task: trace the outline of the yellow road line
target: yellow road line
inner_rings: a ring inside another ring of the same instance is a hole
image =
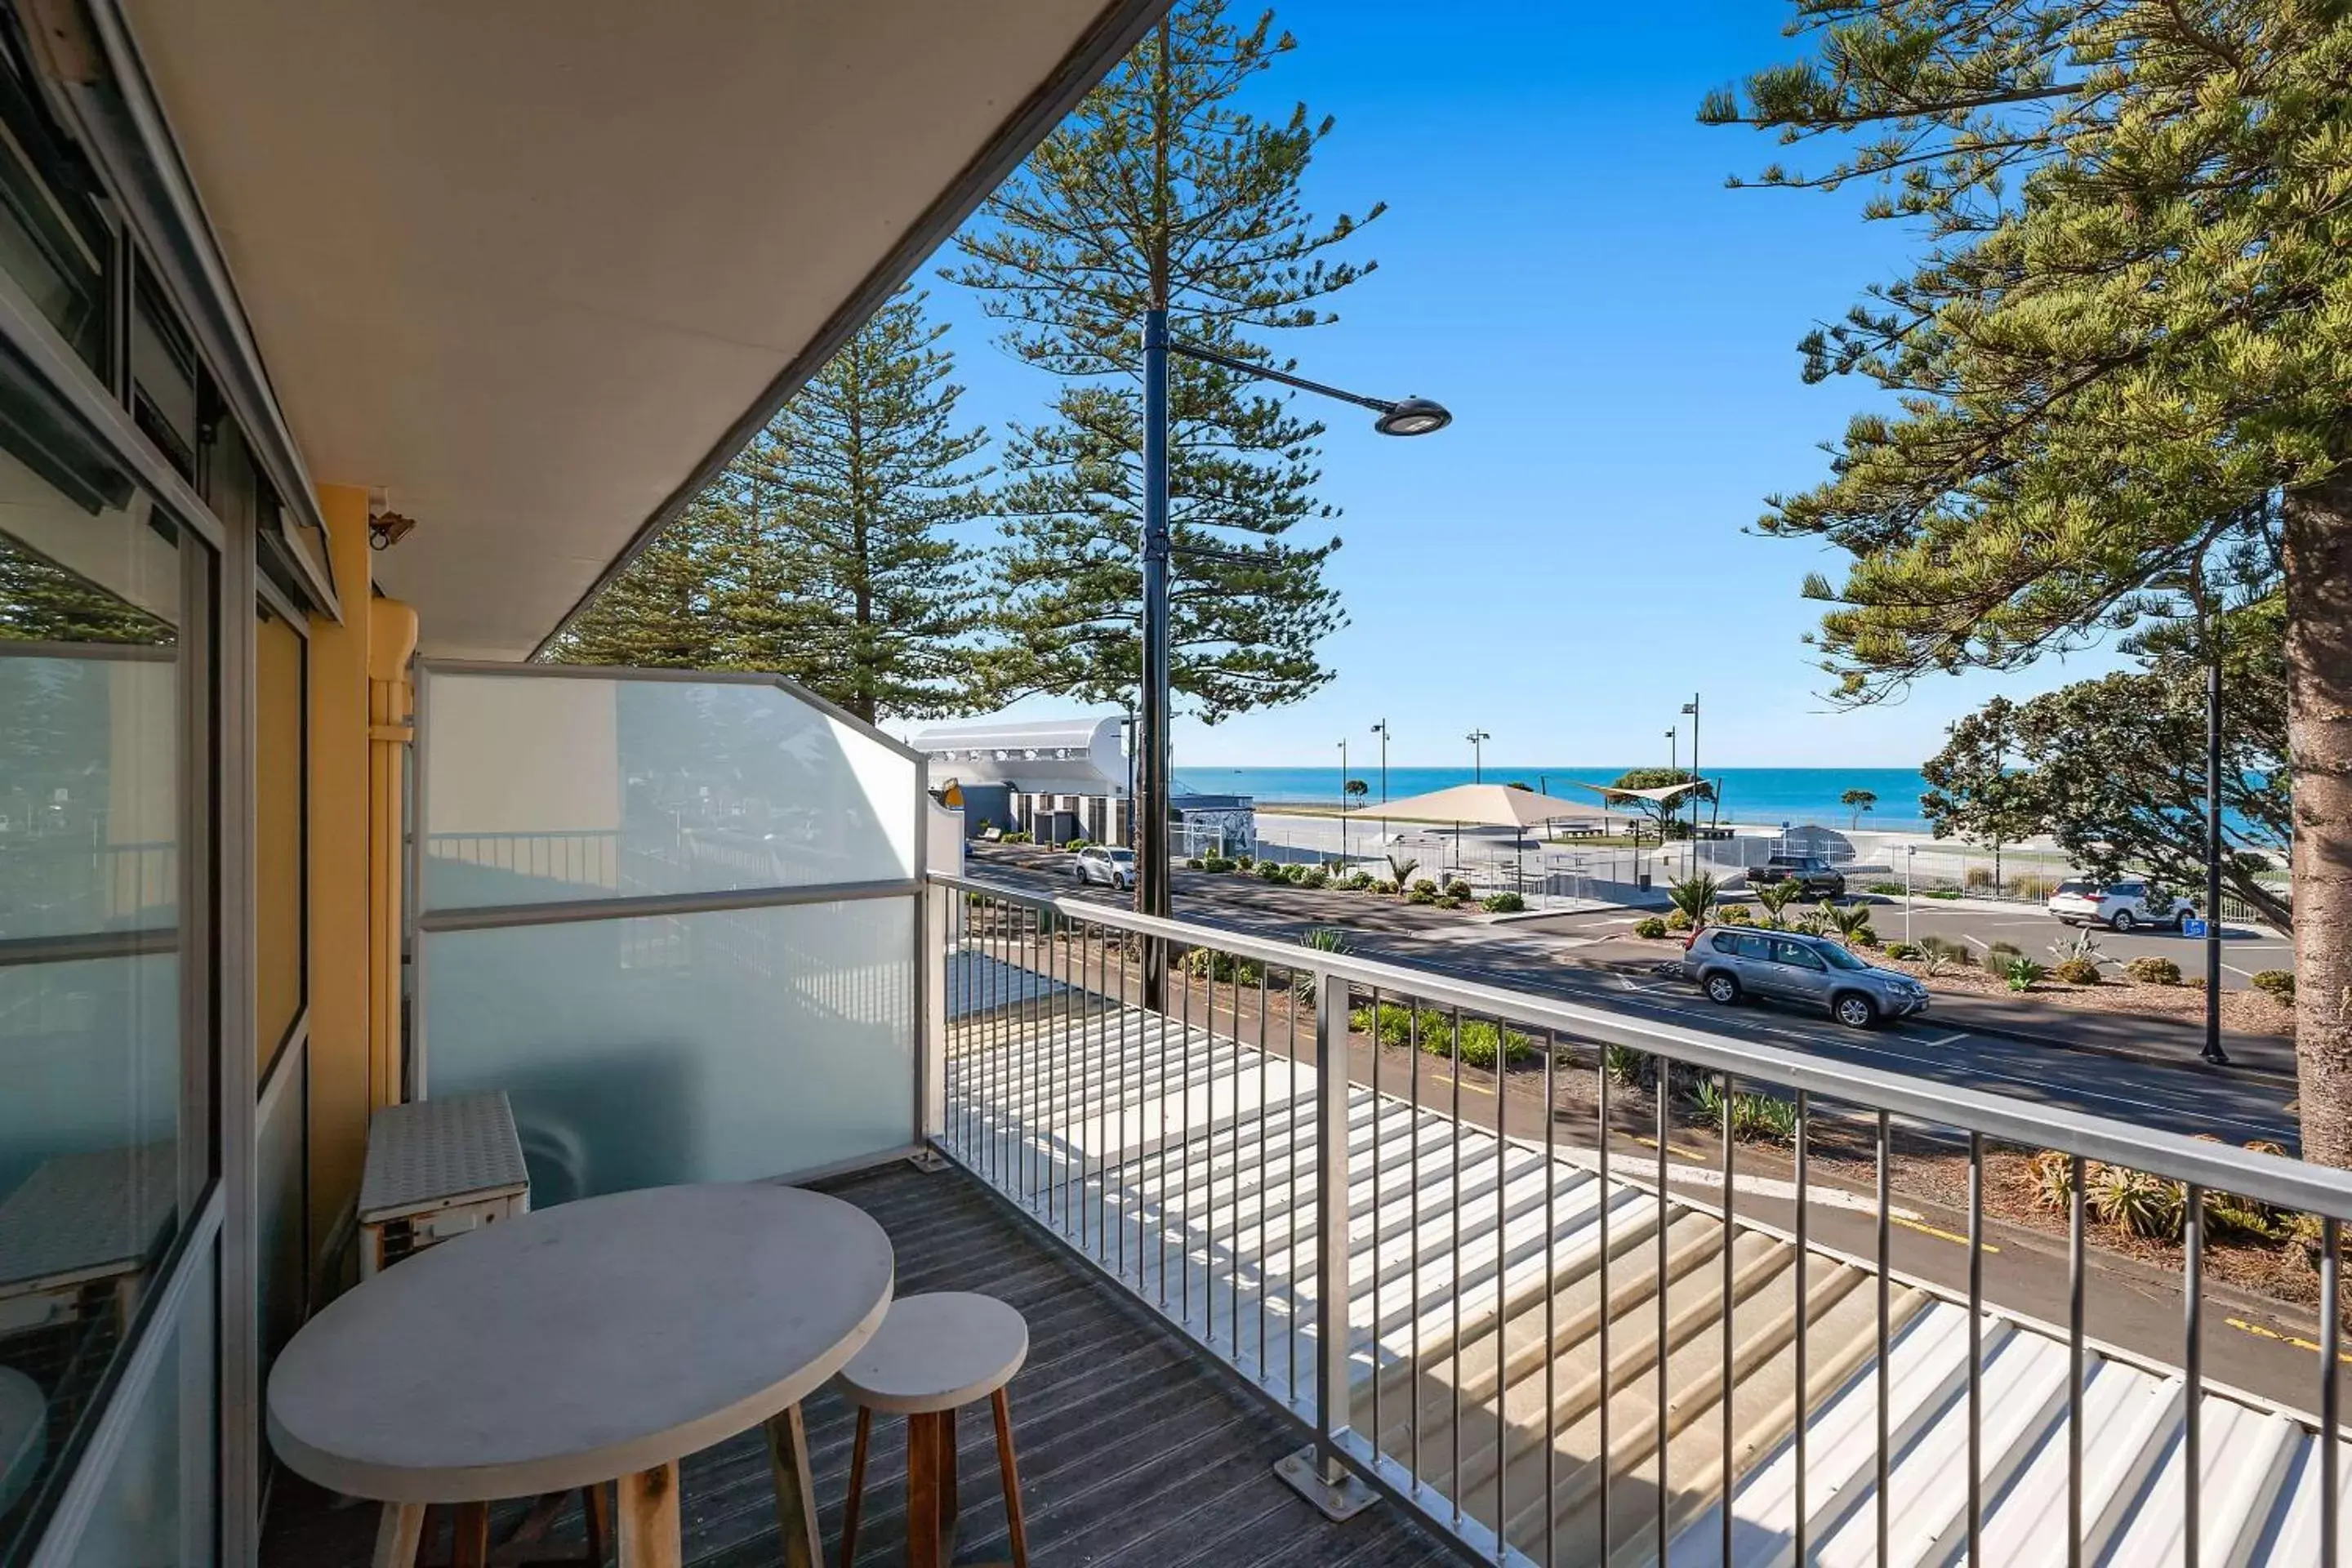
[[[1424,1075],[1424,1081],[1457,1086],[1471,1092],[1492,1095],[1493,1089],[1483,1086],[1457,1079],[1449,1075],[1439,1072],[1430,1071]]]
[[[2224,1321],[2231,1326],[2256,1336],[2284,1343],[2316,1353],[2322,1352],[2323,1347],[2311,1341],[2284,1333],[2233,1317],[2227,1317]],[[2352,1363],[2352,1352],[2339,1352],[2339,1362]]]
[[[1682,1146],[1668,1144],[1669,1152],[1692,1160],[1705,1160],[1711,1157],[1705,1152],[1689,1149]],[[1632,1135],[1634,1141],[1645,1146],[1654,1149],[1658,1146],[1656,1140],[1642,1135]]]
[[[1969,1237],[1898,1215],[1889,1215],[1892,1223],[1917,1232],[1965,1247],[1969,1245]],[[1988,1253],[1998,1253],[2002,1249],[1996,1244],[1984,1242],[1981,1249]]]

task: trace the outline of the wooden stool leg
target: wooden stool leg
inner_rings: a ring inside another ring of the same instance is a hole
[[[942,1563],[952,1563],[960,1507],[957,1459],[957,1412],[951,1408],[939,1413],[937,1440],[940,1457],[940,1510],[938,1521]]]
[[[454,1511],[451,1560],[452,1568],[487,1568],[488,1553],[488,1508],[486,1502],[468,1502],[457,1506]]]
[[[587,1561],[597,1568],[603,1568],[610,1550],[613,1531],[610,1494],[605,1485],[600,1484],[583,1489],[582,1492],[587,1546]]]
[[[941,1426],[936,1415],[919,1413],[908,1417],[907,1562],[909,1568],[944,1568],[940,1529],[941,1511],[939,1434]]]
[[[1013,1568],[1028,1568],[1025,1531],[1009,1414],[1009,1402],[1005,1391],[1000,1387],[992,1396],[1000,1469]]]
[[[415,1568],[422,1542],[425,1515],[425,1504],[385,1504],[381,1507],[379,1531],[373,1561],[373,1568]]]
[[[683,1568],[678,1468],[674,1462],[621,1477],[617,1484],[618,1568]]]
[[[840,1561],[841,1568],[850,1568],[855,1560],[856,1541],[862,1504],[862,1495],[872,1415],[868,1408],[860,1405],[857,1412],[842,1533]]]
[[[800,1406],[794,1404],[769,1419],[766,1431],[785,1568],[824,1568],[816,1501],[803,1419]]]

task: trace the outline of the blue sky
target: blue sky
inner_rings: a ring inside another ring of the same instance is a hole
[[[1663,761],[1664,731],[1695,689],[1703,694],[1706,760],[1719,765],[1912,765],[1939,746],[1944,724],[2000,689],[2019,696],[2108,668],[2098,654],[2000,677],[1937,678],[1895,707],[1835,712],[1801,636],[1818,617],[1798,591],[1808,570],[1843,575],[1837,553],[1748,533],[1767,494],[1814,483],[1826,470],[1820,446],[1876,395],[1855,381],[1805,387],[1793,345],[1813,321],[1838,317],[1866,284],[1895,273],[1916,237],[1857,216],[1863,187],[1836,194],[1726,190],[1726,174],[1755,171],[1779,152],[1769,136],[1696,123],[1701,94],[1792,50],[1770,0],[1631,8],[1472,0],[1432,7],[1381,0],[1290,0],[1276,14],[1300,47],[1258,81],[1257,106],[1280,115],[1296,100],[1339,121],[1307,176],[1308,204],[1319,214],[1390,205],[1355,247],[1381,269],[1334,300],[1339,322],[1282,339],[1306,374],[1379,395],[1431,395],[1454,411],[1454,427],[1424,440],[1383,440],[1343,407],[1324,405],[1323,495],[1344,511],[1329,574],[1353,621],[1325,646],[1338,678],[1307,701],[1207,726],[1180,718],[1173,741],[1179,766],[1319,763],[1385,714],[1400,763],[1468,763],[1467,730],[1485,728],[1497,765]],[[931,281],[932,306],[950,320],[969,413],[991,422],[1036,416],[1054,387],[990,342],[990,324],[955,286]]]

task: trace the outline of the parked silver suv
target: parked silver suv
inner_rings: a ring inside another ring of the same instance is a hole
[[[1834,940],[1801,933],[1710,925],[1696,931],[1685,946],[1683,971],[1716,1003],[1730,1006],[1749,996],[1807,1004],[1826,1008],[1837,1021],[1851,1027],[1864,1028],[1924,1011],[1929,1003],[1927,988],[1908,974],[1868,964]]]

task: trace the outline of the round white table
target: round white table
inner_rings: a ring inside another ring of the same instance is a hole
[[[272,1446],[291,1469],[331,1489],[386,1503],[377,1568],[406,1568],[415,1561],[426,1503],[470,1504],[617,1483],[622,1568],[673,1568],[681,1559],[677,1460],[766,1422],[788,1563],[821,1563],[798,1402],[841,1368],[879,1326],[891,1299],[894,1264],[888,1238],[870,1215],[843,1201],[796,1188],[746,1183],[656,1188],[587,1199],[507,1220],[421,1252],[331,1304],[299,1332],[277,1361],[268,1384],[268,1422]]]

